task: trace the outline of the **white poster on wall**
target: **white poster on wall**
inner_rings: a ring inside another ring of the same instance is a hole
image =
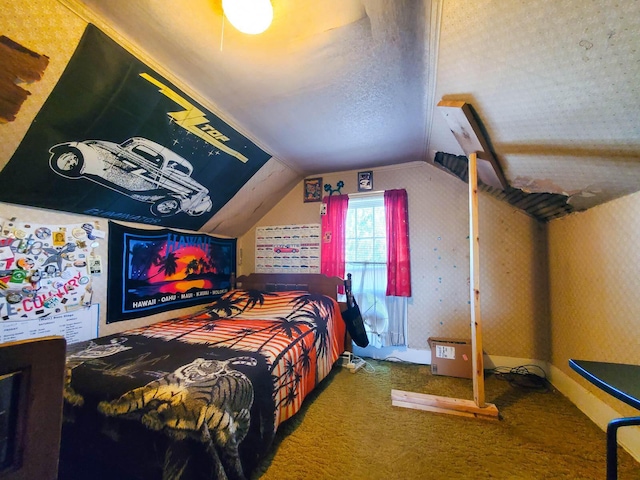
[[[256,238],[255,269],[257,273],[320,273],[320,244],[321,224],[302,224],[299,225],[265,226],[256,228]]]
[[[16,341],[56,335],[65,337],[68,344],[93,339],[98,336],[99,306],[95,304],[90,307],[85,307],[59,315],[35,319],[14,321],[0,321],[0,343]]]

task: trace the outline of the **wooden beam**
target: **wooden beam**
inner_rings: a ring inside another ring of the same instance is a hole
[[[469,216],[470,272],[471,324],[473,401],[408,392],[392,390],[392,405],[410,408],[470,417],[497,419],[499,415],[496,405],[485,403],[484,372],[484,364],[482,342],[482,328],[480,302],[480,287],[479,283],[480,275],[479,250],[480,244],[479,236],[478,203],[478,177],[479,173],[477,153],[473,150],[468,154],[469,166]],[[474,146],[473,142],[479,140],[468,135],[469,145]]]
[[[471,311],[471,331],[473,382],[474,399],[478,407],[483,407],[485,403],[483,351],[482,342],[482,328],[480,304],[480,294],[479,275],[480,271],[479,260],[478,205],[477,171],[476,166],[476,154],[472,152],[469,156],[469,222],[470,254],[470,289]]]
[[[477,406],[474,401],[403,391],[393,389],[391,393],[392,401],[392,405],[401,407],[468,417],[496,420],[500,419],[497,407],[493,404],[487,404],[482,407]]]
[[[478,154],[478,174],[481,181],[486,185],[503,190],[509,185],[496,158],[490,150],[472,111],[471,106],[463,101],[441,100],[437,105],[444,117],[450,129],[467,157],[472,153]]]
[[[473,152],[469,157],[469,200],[470,276],[472,365],[473,373],[472,377],[474,401],[396,390],[392,390],[392,405],[409,408],[476,418],[499,419],[499,414],[496,405],[485,403],[484,378],[484,364],[482,342],[482,328],[480,305],[479,265],[478,200],[477,173],[477,155]]]

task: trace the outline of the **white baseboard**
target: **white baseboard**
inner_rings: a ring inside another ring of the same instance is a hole
[[[375,348],[370,346],[363,348],[353,344],[353,353],[358,356],[371,358],[379,360],[402,361],[413,363],[431,365],[431,350],[427,349],[415,349],[404,347],[391,347]],[[548,374],[547,362],[536,360],[511,357],[491,356],[484,354],[484,369],[492,369],[498,367],[503,367],[512,368],[524,365],[535,365],[540,367]]]
[[[615,418],[621,418],[625,416],[594,395],[562,371],[548,362],[532,359],[484,355],[484,369],[492,369],[498,367],[504,367],[511,368],[528,365],[535,365],[544,371],[550,383],[573,403],[599,427],[606,432],[608,423]],[[361,348],[354,345],[353,353],[361,357],[367,357],[380,360],[403,361],[420,364],[431,364],[431,351],[401,347],[387,347],[379,349],[371,347]],[[618,444],[628,452],[636,461],[640,462],[640,427],[626,427],[618,430]]]
[[[358,356],[371,358],[379,360],[401,361],[419,364],[431,364],[431,354],[430,350],[413,349],[405,347],[389,347],[375,348],[370,346],[363,348],[353,344],[353,353]]]
[[[620,418],[625,416],[601,400],[579,384],[555,366],[550,365],[550,379],[551,383],[597,425],[603,430],[606,431],[608,423],[615,418]],[[640,463],[640,428],[636,427],[626,427],[618,430],[617,438],[618,444],[622,447]]]

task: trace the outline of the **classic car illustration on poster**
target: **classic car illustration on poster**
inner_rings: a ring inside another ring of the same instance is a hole
[[[188,96],[112,40],[93,25],[89,24],[75,52],[56,86],[0,176],[2,201],[134,222],[196,230],[232,198],[242,186],[272,157]]]
[[[203,234],[188,233],[166,229],[136,229],[109,221],[109,262],[108,266],[109,286],[107,305],[107,322],[109,323],[210,302],[230,290],[236,262],[236,239],[221,238]]]
[[[212,204],[208,190],[190,177],[193,167],[189,162],[173,152],[152,141],[137,137],[125,141],[120,145],[106,141],[68,142],[51,147],[50,167],[53,171],[64,177],[73,179],[83,177],[127,195],[132,199],[149,203],[151,213],[159,217],[174,215],[182,211],[192,216],[201,215],[211,210]]]

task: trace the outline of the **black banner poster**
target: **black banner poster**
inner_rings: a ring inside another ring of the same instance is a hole
[[[269,155],[117,44],[93,25],[88,25],[80,42],[54,90],[44,104],[13,156],[0,174],[0,201],[91,215],[119,220],[197,230],[233,197],[242,186],[270,159]]]
[[[236,239],[226,239],[203,234],[187,233],[166,229],[137,229],[109,222],[109,242],[107,323],[146,316],[169,310],[187,307],[212,301],[230,290],[236,263]]]

